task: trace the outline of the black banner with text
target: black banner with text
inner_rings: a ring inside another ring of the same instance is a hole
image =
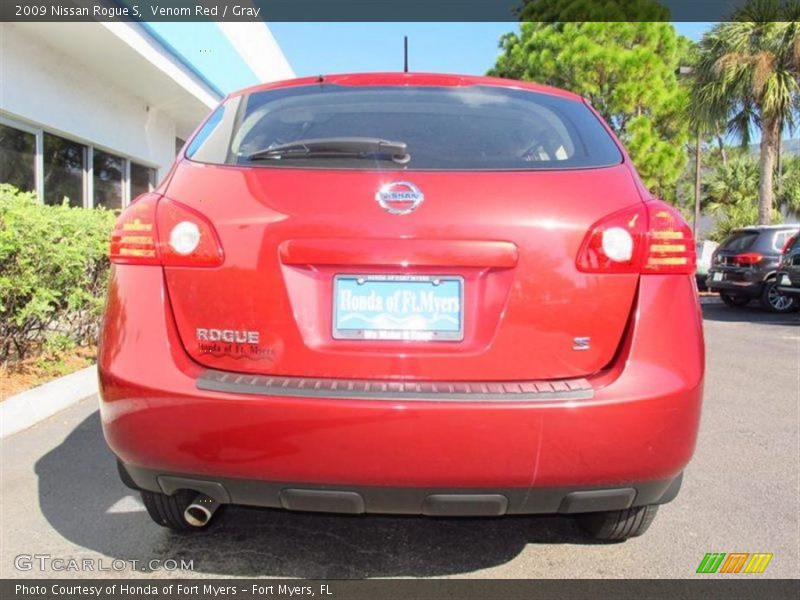
[[[701,22],[747,19],[753,0],[439,0],[0,0],[0,21],[53,22],[86,21],[210,21],[323,22],[386,22],[549,21],[665,21]]]
[[[188,600],[216,600],[231,598],[246,600],[372,600],[380,599],[405,600],[472,600],[603,599],[610,598],[646,600],[659,599],[749,600],[758,597],[780,600],[800,597],[800,582],[796,580],[767,580],[744,576],[735,576],[728,579],[651,580],[405,580],[212,580],[116,580],[112,579],[80,580],[1,580],[0,595],[4,600],[84,600],[88,598],[107,600],[141,600],[157,598]]]

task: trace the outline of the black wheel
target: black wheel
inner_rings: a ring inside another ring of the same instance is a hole
[[[721,299],[724,303],[730,307],[737,308],[746,306],[750,301],[752,299],[746,296],[739,295],[725,291],[720,291],[719,295]]]
[[[773,279],[766,282],[763,291],[761,301],[764,307],[769,311],[775,313],[787,313],[796,310],[798,305],[794,297],[784,294],[778,290],[778,286],[777,281]]]
[[[624,540],[642,535],[649,527],[658,512],[658,505],[646,505],[622,510],[584,514],[577,516],[579,523],[583,529],[596,539],[601,540]]]
[[[194,527],[185,521],[184,512],[198,494],[189,490],[181,490],[171,495],[142,490],[141,495],[144,504],[149,515],[157,524],[177,532],[184,532],[197,531],[202,528]]]

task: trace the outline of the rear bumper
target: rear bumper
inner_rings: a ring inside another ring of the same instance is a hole
[[[304,511],[352,514],[374,513],[461,517],[496,516],[519,514],[572,514],[625,509],[634,506],[666,503],[675,498],[681,486],[682,474],[671,480],[636,483],[618,487],[481,488],[394,487],[326,485],[223,478],[199,478],[120,465],[123,481],[131,488],[170,494],[182,489],[189,489],[209,496],[221,503]]]
[[[219,484],[230,502],[265,506],[342,505],[377,512],[422,512],[476,510],[473,500],[446,497],[452,493],[480,496],[474,501],[490,514],[507,501],[503,512],[580,512],[606,499],[609,506],[665,502],[694,450],[700,414],[704,362],[701,319],[691,276],[642,276],[637,305],[627,337],[613,366],[588,380],[592,387],[590,397],[526,397],[512,401],[424,401],[395,397],[300,397],[198,389],[198,381],[206,371],[188,358],[175,332],[159,268],[117,268],[113,274],[99,358],[102,421],[108,445],[124,464],[137,488],[166,491],[162,478],[176,477]],[[283,493],[288,490],[353,492],[339,499]]]
[[[712,268],[709,272],[706,281],[706,287],[711,291],[717,292],[722,291],[726,291],[753,298],[759,298],[763,292],[764,288],[763,274],[744,270],[739,270],[735,271]],[[713,281],[714,274],[721,272],[725,278],[721,281]]]

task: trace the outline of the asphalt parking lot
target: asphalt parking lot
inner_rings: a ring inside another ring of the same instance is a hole
[[[213,530],[190,536],[175,535],[151,523],[138,499],[118,481],[113,459],[103,441],[95,399],[88,400],[0,443],[0,511],[1,519],[0,578],[78,576],[60,571],[17,570],[14,559],[19,555],[48,555],[52,558],[100,559],[107,569],[114,559],[139,561],[137,568],[153,559],[193,560],[193,571],[133,570],[94,572],[96,576],[218,577],[226,576],[307,577],[311,578],[420,577],[557,578],[561,577],[692,578],[706,552],[769,552],[775,555],[762,577],[800,578],[800,315],[776,316],[754,309],[732,310],[718,304],[704,307],[708,362],[705,404],[699,443],[678,498],[662,510],[647,535],[624,543],[598,544],[586,539],[568,517],[439,520],[416,518],[330,516],[230,507]]]

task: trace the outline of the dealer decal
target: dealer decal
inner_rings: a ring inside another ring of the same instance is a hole
[[[252,330],[234,329],[196,328],[196,338],[201,352],[218,356],[229,356],[235,358],[246,358],[274,360],[275,352],[272,347],[261,345],[261,332]]]

